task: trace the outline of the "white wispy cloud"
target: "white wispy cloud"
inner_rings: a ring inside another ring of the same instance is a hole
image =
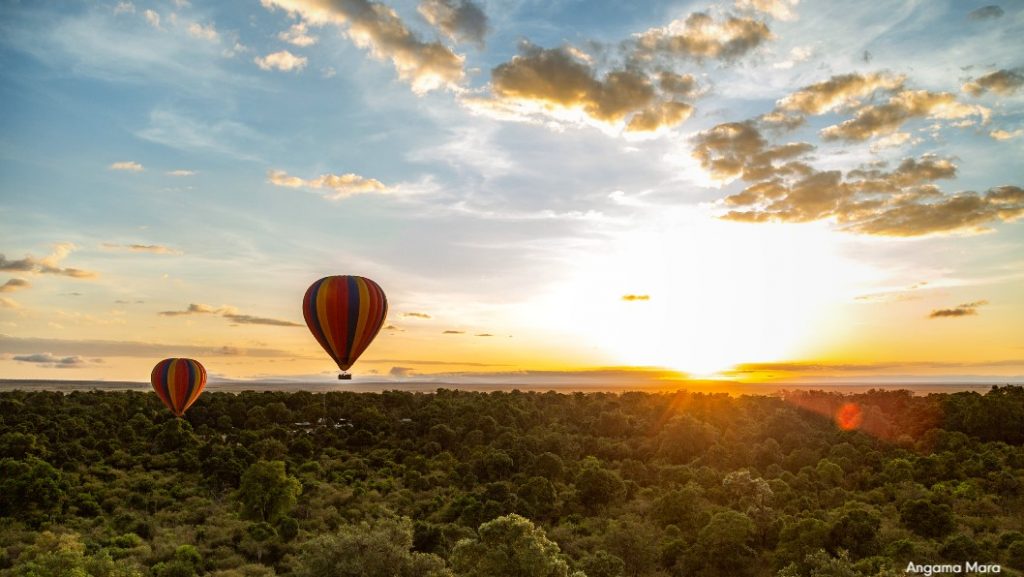
[[[161,16],[156,12],[150,9],[148,9],[143,12],[145,20],[153,27],[159,29],[161,28]]]
[[[289,50],[283,50],[261,57],[257,57],[253,60],[262,70],[299,71],[306,67],[308,61],[306,57],[293,55]]]
[[[128,244],[102,243],[101,247],[108,250],[120,250],[132,252],[168,255],[182,255],[182,251],[161,245],[141,244]]]
[[[140,163],[133,161],[119,161],[113,163],[108,166],[109,170],[135,172],[140,172],[144,171],[144,167]]]
[[[326,189],[325,198],[336,200],[347,198],[354,195],[372,193],[387,193],[390,189],[377,179],[367,178],[353,173],[337,174],[325,174],[313,179],[306,179],[289,175],[285,171],[275,170],[269,170],[267,176],[270,183],[276,186],[292,188]]]
[[[91,279],[99,276],[96,272],[70,267],[62,267],[61,263],[67,256],[77,248],[73,243],[62,242],[55,244],[53,252],[43,258],[37,258],[27,254],[23,259],[13,260],[7,260],[4,255],[0,253],[0,271],[14,271],[41,274],[52,274],[81,279]]]
[[[189,34],[193,37],[213,42],[219,40],[219,34],[215,27],[212,23],[205,25],[195,22],[189,24],[187,29]]]
[[[175,149],[207,153],[212,152],[246,160],[259,160],[256,153],[266,148],[268,140],[265,135],[240,122],[224,118],[212,121],[176,109],[156,108],[150,113],[148,126],[135,132],[135,136],[147,141],[158,143]]]
[[[318,42],[318,37],[309,34],[307,23],[299,22],[292,25],[289,29],[278,34],[278,38],[283,41],[301,47],[305,47],[313,45]]]
[[[994,139],[1002,141],[1013,139],[1024,135],[1024,129],[1019,129],[1011,131],[1001,129],[997,129],[990,132],[990,136]]]
[[[192,303],[185,310],[162,311],[158,313],[160,316],[173,317],[208,314],[222,317],[238,324],[265,325],[271,326],[296,327],[305,326],[298,323],[286,320],[263,317],[240,313],[236,307],[225,305],[217,307],[199,303]]]
[[[439,42],[427,42],[420,39],[405,23],[393,9],[382,3],[371,0],[339,0],[327,3],[316,0],[261,0],[264,6],[271,9],[280,8],[312,25],[332,24],[341,27],[349,38],[358,46],[369,50],[374,57],[391,62],[401,79],[409,82],[416,93],[423,93],[440,88],[458,89],[464,78],[464,58]]]

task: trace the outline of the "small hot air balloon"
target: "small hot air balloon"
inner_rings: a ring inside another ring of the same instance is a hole
[[[338,379],[351,379],[350,375],[346,373],[371,342],[384,324],[388,306],[386,297],[380,286],[372,280],[358,276],[329,276],[316,281],[307,289],[303,302],[303,315],[310,330],[319,343],[337,364],[341,372]]]
[[[165,406],[178,417],[182,417],[187,409],[194,403],[201,393],[206,383],[206,370],[200,363],[192,359],[184,358],[169,358],[161,361],[155,366],[151,374],[151,384]]]

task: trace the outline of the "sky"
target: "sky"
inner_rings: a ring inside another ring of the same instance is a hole
[[[1,2],[0,10],[0,378],[146,380],[154,363],[169,355],[197,358],[214,378],[326,380],[338,371],[304,326],[300,299],[311,282],[330,274],[362,275],[382,285],[390,304],[386,326],[352,369],[358,379],[411,379],[439,375],[499,382],[533,376],[658,379],[664,376],[759,381],[1024,382],[1024,4],[959,1],[888,2],[781,0],[600,2],[571,0],[270,0],[205,4],[196,0],[115,0],[96,2]]]

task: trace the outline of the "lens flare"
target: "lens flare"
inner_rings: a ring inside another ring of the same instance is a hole
[[[836,413],[834,419],[837,425],[840,429],[848,431],[858,429],[863,421],[863,414],[858,404],[854,403],[844,403]]]

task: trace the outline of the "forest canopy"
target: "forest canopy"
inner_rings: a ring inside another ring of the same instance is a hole
[[[701,576],[705,577],[902,576],[908,563],[999,563],[1005,576],[1024,571],[1024,387],[1006,386],[987,392],[915,396],[907,391],[871,391],[860,394],[801,392],[769,396],[669,393],[385,392],[379,394],[286,392],[205,393],[181,420],[168,413],[153,394],[134,392],[0,392],[0,575],[16,577],[220,577],[319,576],[578,577]]]

